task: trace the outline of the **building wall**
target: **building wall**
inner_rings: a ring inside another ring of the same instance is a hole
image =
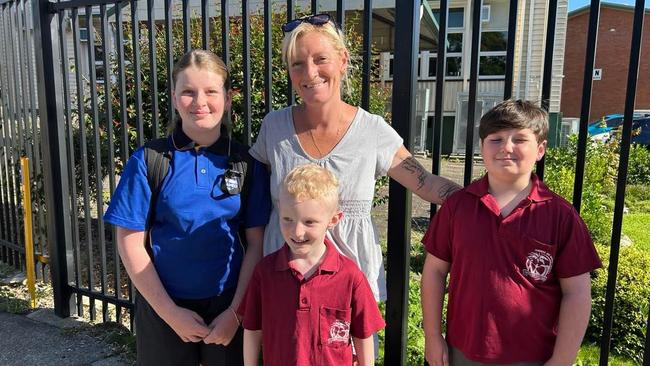
[[[624,9],[601,6],[596,56],[595,67],[602,69],[602,80],[593,81],[590,120],[595,120],[606,114],[623,113],[625,103],[633,20],[633,11]],[[589,10],[572,15],[569,19],[567,30],[567,39],[566,44],[570,46],[565,49],[565,61],[561,108],[564,117],[580,117],[586,47],[589,17]],[[641,58],[636,97],[636,109],[650,109],[650,25],[650,14],[646,12],[644,23],[644,31],[642,39]]]

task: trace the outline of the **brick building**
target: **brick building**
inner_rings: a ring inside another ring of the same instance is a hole
[[[595,64],[593,68],[602,70],[601,79],[593,81],[590,121],[595,120],[606,114],[623,113],[624,109],[634,13],[634,7],[617,4],[601,3],[601,7]],[[589,17],[589,6],[569,12],[568,18],[561,103],[560,109],[563,117],[580,117],[584,69]],[[650,110],[650,10],[646,10],[642,40],[641,58],[635,106],[636,110]]]

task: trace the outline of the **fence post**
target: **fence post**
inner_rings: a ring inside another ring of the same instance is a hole
[[[58,37],[51,37],[59,31],[48,0],[33,0],[36,65],[37,69],[39,118],[43,150],[44,184],[47,213],[47,242],[49,246],[52,283],[54,292],[55,314],[61,317],[68,317],[73,307],[70,283],[74,274],[69,201],[68,163],[65,152],[66,141],[63,117],[62,85],[62,76],[60,72],[60,61]]]
[[[409,273],[411,213],[411,195],[405,188],[392,179],[389,188],[389,198],[387,248],[387,291],[390,296],[387,302],[386,310],[385,365],[404,365],[406,353]],[[395,25],[395,47],[392,110],[392,125],[404,140],[404,144],[408,149],[412,139],[411,126],[415,116],[415,89],[417,66],[417,54],[419,47],[419,0],[402,1],[396,2]]]

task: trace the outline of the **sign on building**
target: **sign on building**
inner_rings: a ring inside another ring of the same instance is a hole
[[[593,72],[593,80],[601,80],[602,76],[602,69],[594,69]]]

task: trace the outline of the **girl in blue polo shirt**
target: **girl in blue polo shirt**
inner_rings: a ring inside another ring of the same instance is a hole
[[[227,68],[221,59],[210,51],[194,50],[184,55],[175,65],[172,76],[174,88],[171,97],[180,117],[173,132],[167,139],[170,153],[169,170],[160,187],[155,204],[151,205],[152,191],[147,180],[147,167],[144,148],[137,149],[128,161],[103,220],[117,226],[117,243],[122,261],[139,294],[136,298],[135,321],[138,365],[242,365],[242,341],[236,309],[241,301],[254,266],[262,256],[262,237],[270,214],[269,179],[266,168],[247,155],[247,147],[230,140],[222,124],[223,113],[230,108],[229,81]],[[233,164],[234,154],[248,168],[236,170],[243,164]],[[246,250],[238,233],[245,228]],[[149,206],[155,207],[152,219],[148,222]],[[148,234],[150,247],[144,243]]]

